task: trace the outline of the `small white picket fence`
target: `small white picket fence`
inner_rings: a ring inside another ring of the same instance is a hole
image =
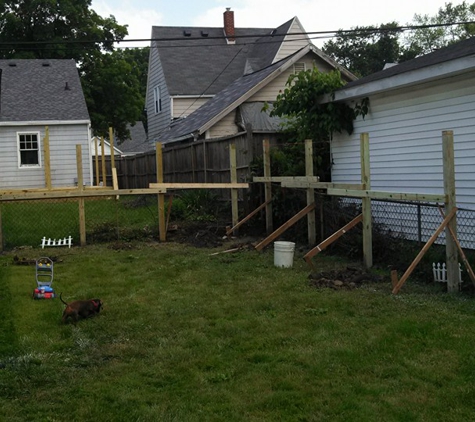
[[[433,263],[432,265],[433,269],[433,273],[434,281],[437,282],[442,282],[447,283],[447,274],[446,263]],[[462,282],[462,270],[460,262],[459,264],[459,284],[463,283]]]
[[[44,236],[42,239],[41,246],[43,250],[45,247],[56,246],[67,246],[70,248],[72,245],[72,238],[70,235],[68,238],[58,239],[50,239],[52,238],[47,239]]]

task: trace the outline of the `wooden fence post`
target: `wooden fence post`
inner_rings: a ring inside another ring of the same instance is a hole
[[[371,200],[369,197],[362,197],[363,231],[363,255],[365,267],[370,269],[373,265],[372,242],[372,223]],[[362,133],[360,136],[361,171],[361,182],[365,187],[364,189],[369,191],[371,189],[370,172],[370,160],[369,137],[368,133]]]
[[[266,231],[269,236],[273,231],[272,200],[272,189],[271,182],[264,182],[265,197],[265,201],[267,204],[265,208],[266,212]],[[268,140],[263,140],[263,157],[264,173],[264,177],[271,178],[270,153],[270,144]]]
[[[305,160],[306,176],[314,176],[313,155],[313,141],[310,139],[305,139]],[[314,246],[316,243],[316,219],[315,208],[307,214],[308,238],[308,242],[309,246]],[[308,188],[306,193],[307,199],[307,206],[315,203],[315,194],[313,188]]]
[[[97,136],[94,137],[95,145],[95,165],[96,175],[95,179],[96,183],[96,186],[99,186],[100,182],[99,165],[99,159],[98,144],[98,140]]]
[[[102,170],[102,182],[104,187],[107,186],[106,171],[105,154],[105,150],[104,137],[101,137],[101,150]]]
[[[80,243],[81,247],[86,245],[86,231],[85,208],[85,199],[81,197],[78,201],[79,203],[79,221]],[[79,143],[76,147],[77,174],[78,185],[77,188],[78,190],[82,191],[84,187],[83,178],[82,155],[82,148]]]
[[[51,172],[50,158],[49,127],[47,126],[45,127],[44,148],[44,165],[45,181],[45,185],[47,189],[52,189]]]
[[[166,240],[166,231],[165,208],[165,194],[158,194],[158,207],[159,229],[159,240],[165,242]],[[157,179],[157,183],[163,183],[163,166],[162,145],[159,141],[156,144],[156,163]]]
[[[453,131],[442,131],[443,142],[442,146],[443,150],[443,165],[444,187],[444,191],[446,198],[445,207],[446,213],[450,210],[456,207],[455,173],[454,152],[454,144]],[[451,235],[451,231],[456,239],[457,234],[456,213],[445,229],[447,277],[447,292],[452,293],[459,292],[459,275],[458,252],[455,239]]]
[[[231,183],[237,183],[237,161],[236,150],[236,146],[234,143],[229,146],[230,160],[230,179]],[[238,189],[233,188],[231,191],[232,218],[232,228],[238,223],[239,219],[238,194]]]
[[[115,158],[114,141],[114,137],[113,128],[111,127],[109,127],[109,139],[110,147],[111,153],[110,151],[111,163],[111,169],[114,168],[115,168]]]

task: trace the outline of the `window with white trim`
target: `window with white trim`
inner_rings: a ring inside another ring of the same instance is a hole
[[[39,133],[35,132],[35,133],[28,132],[30,133],[17,133],[18,141],[18,157],[19,167],[40,167],[40,150]]]
[[[162,110],[162,102],[160,88],[159,86],[156,86],[153,91],[154,95],[154,108],[155,114],[160,113]]]

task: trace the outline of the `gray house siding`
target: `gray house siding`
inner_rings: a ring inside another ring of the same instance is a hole
[[[152,47],[150,51],[148,74],[147,92],[146,97],[146,104],[148,120],[148,137],[150,142],[154,142],[159,135],[161,133],[169,127],[171,120],[171,104],[170,97],[163,70],[160,62],[160,58],[157,47],[155,48],[152,41]],[[154,87],[159,86],[161,91],[162,107],[161,112],[157,113],[154,112]]]
[[[0,185],[1,189],[36,188],[45,188],[44,147],[45,125],[31,125],[11,126],[1,125],[0,130],[0,155],[2,159],[2,170],[0,174]],[[72,187],[77,179],[76,145],[80,144],[82,148],[83,180],[85,185],[91,185],[91,173],[92,165],[89,144],[90,132],[88,123],[49,125],[51,179],[53,187]],[[39,133],[40,147],[40,166],[26,167],[19,167],[19,155],[17,137],[18,132]]]

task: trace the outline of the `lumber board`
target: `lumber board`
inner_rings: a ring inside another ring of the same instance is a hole
[[[319,177],[315,176],[262,176],[256,177],[258,176],[254,177],[253,178],[253,182],[279,182],[277,183],[289,181],[300,182],[318,183],[319,181]]]
[[[359,190],[364,190],[366,185],[362,184],[347,184],[341,183],[319,182],[295,181],[289,180],[280,182],[282,187],[293,188],[302,188],[325,189],[336,189]]]
[[[153,194],[164,193],[167,191],[163,189],[152,189],[120,189],[116,190],[112,189],[82,190],[78,189],[51,191],[40,190],[37,192],[31,191],[6,194],[0,194],[0,202],[5,201],[30,200],[44,199],[81,198],[108,196],[125,195],[136,195]]]
[[[438,228],[424,246],[411,264],[393,289],[392,292],[393,294],[397,294],[412,272],[427,251],[434,242],[449,223],[453,217],[456,213],[457,209],[458,208],[454,207],[445,218]]]
[[[249,183],[150,183],[148,187],[155,189],[216,189],[244,189],[249,187]]]
[[[330,188],[326,191],[328,195],[339,196],[346,196],[360,198],[395,200],[427,201],[430,202],[445,202],[445,194],[430,194],[410,193],[390,192],[382,191],[364,190],[342,189],[336,189]]]
[[[285,223],[277,229],[255,247],[259,251],[260,251],[271,242],[299,220],[306,215],[315,208],[315,203],[308,205],[300,211]]]
[[[471,280],[473,285],[475,286],[475,275],[468,261],[459,241],[454,231],[450,225],[450,223],[447,227],[460,253],[463,262]],[[439,211],[442,217],[445,218],[445,215],[443,211],[439,205],[438,207]]]
[[[240,227],[265,207],[272,201],[268,200],[263,203],[254,210],[240,221],[234,226],[226,231],[226,235],[228,236],[232,233],[238,228]]]
[[[343,227],[334,233],[322,242],[309,251],[304,257],[305,261],[313,268],[315,268],[311,262],[311,258],[321,252],[325,249],[335,241],[346,233],[351,229],[357,224],[363,220],[363,214],[360,214],[352,220]]]

